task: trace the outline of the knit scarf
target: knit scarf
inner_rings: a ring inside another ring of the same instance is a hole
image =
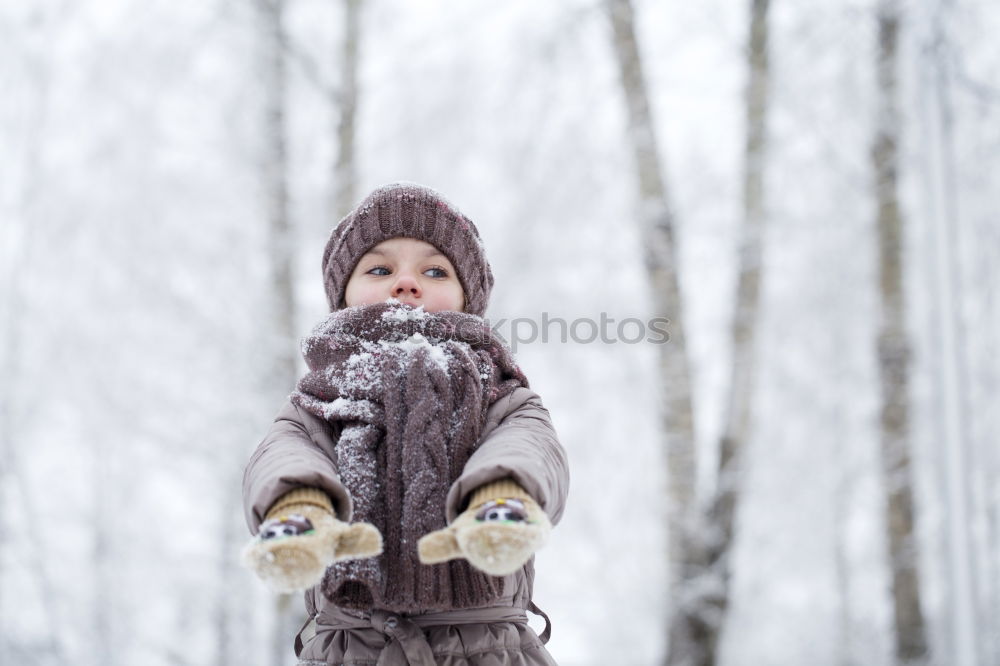
[[[333,424],[340,434],[335,447],[337,469],[354,503],[353,520],[373,523],[383,535],[384,552],[376,558],[336,563],[327,570],[320,589],[337,606],[362,610],[379,608],[401,613],[487,606],[501,595],[501,580],[475,571],[463,559],[430,566],[419,563],[416,543],[421,536],[446,526],[446,495],[477,446],[490,404],[528,383],[506,347],[481,317],[457,312],[428,313],[391,300],[384,303],[347,308],[334,312],[303,341],[302,351],[309,369],[290,398],[296,405]]]

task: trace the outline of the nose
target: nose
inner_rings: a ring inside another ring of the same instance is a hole
[[[419,283],[412,274],[401,272],[398,277],[392,288],[392,296],[397,298],[402,297],[414,297],[419,298],[422,294]]]

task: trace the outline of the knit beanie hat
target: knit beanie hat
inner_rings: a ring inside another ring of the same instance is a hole
[[[380,242],[397,237],[409,237],[432,244],[448,258],[456,270],[466,298],[465,312],[483,317],[494,281],[478,231],[472,222],[433,189],[410,183],[393,183],[376,189],[342,219],[330,235],[323,257],[324,284],[331,311],[344,307],[344,297],[347,283],[357,263],[365,253]]]

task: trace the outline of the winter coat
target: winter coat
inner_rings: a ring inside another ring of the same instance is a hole
[[[533,561],[529,561],[521,570],[503,578],[501,597],[488,608],[397,615],[380,609],[362,612],[337,608],[316,587],[306,593],[306,608],[315,627],[315,635],[296,645],[301,665],[340,664],[404,664],[495,665],[530,666],[554,663],[539,638],[527,624],[525,611],[532,608]],[[549,416],[535,392],[521,386],[491,405],[480,438],[480,443],[447,494],[446,512],[449,522],[465,509],[465,502],[479,486],[505,478],[512,478],[537,501],[555,525],[561,517],[568,488],[568,470],[565,454],[554,433]],[[289,402],[284,406],[248,464],[244,478],[244,494],[247,522],[254,533],[269,509],[283,494],[302,486],[322,489],[332,498],[339,520],[351,521],[353,503],[337,472],[335,444],[339,436],[338,427]]]
[[[478,608],[490,605],[503,594],[499,581],[458,558],[429,567],[420,562],[415,546],[422,537],[447,527],[446,502],[450,488],[479,444],[490,406],[528,382],[505,344],[481,317],[458,311],[429,312],[402,303],[384,302],[349,307],[329,314],[302,343],[302,350],[308,369],[290,398],[293,404],[339,428],[336,467],[353,503],[353,521],[371,524],[383,535],[383,551],[379,556],[336,563],[324,575],[322,593],[343,609],[367,610],[374,607],[401,613]]]

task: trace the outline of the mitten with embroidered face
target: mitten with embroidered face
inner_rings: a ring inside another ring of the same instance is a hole
[[[467,509],[446,528],[425,535],[418,542],[419,558],[425,564],[434,564],[463,557],[476,568],[491,575],[502,576],[519,570],[545,542],[551,529],[551,524],[546,514],[524,489],[509,478],[484,485],[472,495]]]
[[[348,524],[335,518],[332,504],[327,494],[315,488],[299,488],[284,495],[270,508],[257,536],[247,544],[242,553],[242,562],[276,592],[290,592],[308,589],[318,583],[329,566],[336,561],[372,557],[382,552],[382,538],[377,529],[369,523]]]

